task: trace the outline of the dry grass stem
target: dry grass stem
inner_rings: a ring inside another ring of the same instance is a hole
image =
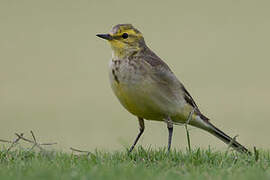
[[[7,152],[8,152],[18,144],[20,140],[22,140],[31,144],[32,144],[31,148],[28,150],[30,151],[34,149],[36,147],[37,147],[41,150],[43,151],[45,149],[41,147],[43,146],[52,145],[58,144],[54,142],[55,143],[41,143],[37,142],[37,140],[34,133],[32,132],[34,131],[30,131],[30,132],[32,136],[33,140],[28,139],[23,136],[25,134],[21,133],[15,133],[16,137],[13,141],[6,140],[0,139],[0,143],[1,142],[12,144],[8,147]]]

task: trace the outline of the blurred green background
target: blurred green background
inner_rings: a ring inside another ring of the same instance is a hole
[[[113,1],[75,0],[48,0],[44,1],[38,0],[0,0],[0,139],[10,139],[14,137],[14,132],[28,132],[32,129],[41,141],[55,141],[59,143],[56,148],[67,150],[70,146],[78,148],[92,150],[96,148],[108,150],[116,150],[131,145],[138,131],[138,124],[136,118],[127,112],[120,104],[110,89],[108,78],[108,62],[111,56],[111,51],[108,43],[96,37],[96,33],[104,33],[109,31],[113,25],[120,23],[131,23],[144,34],[146,42],[160,57],[164,59],[188,89],[204,114],[210,118],[213,123],[232,136],[239,134],[238,140],[249,147],[255,146],[265,148],[270,147],[269,135],[270,117],[269,113],[270,97],[270,86],[269,77],[270,55],[269,51],[270,43],[270,13],[269,9],[270,1],[231,0],[225,1],[208,0],[204,1],[135,1],[117,0]],[[163,147],[167,145],[167,129],[165,123],[151,122],[147,121],[144,135],[139,143],[146,147]],[[213,136],[196,128],[191,128],[191,139],[192,147],[213,147],[217,149],[225,149],[225,145]],[[184,127],[178,126],[174,130],[173,148],[186,148],[187,144]]]

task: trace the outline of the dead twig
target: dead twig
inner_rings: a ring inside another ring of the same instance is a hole
[[[235,135],[232,139],[228,144],[228,149],[227,147],[226,154],[232,146],[233,143],[236,142],[236,138],[240,135]]]
[[[15,138],[13,141],[0,139],[0,143],[1,142],[12,144],[8,147],[7,152],[9,152],[14,146],[15,148],[15,144],[16,146],[21,138],[22,136],[23,138],[23,133],[20,133],[20,137]]]
[[[21,137],[18,137],[12,142],[7,151],[8,153],[14,146],[15,148],[15,146],[19,141],[21,138],[22,136],[23,138],[23,133],[20,134]]]
[[[191,148],[190,137],[189,131],[187,126],[188,126],[189,123],[192,118],[193,115],[195,111],[195,108],[193,108],[193,109],[189,114],[187,121],[185,124],[186,133],[187,137],[188,145],[189,152],[191,152]]]
[[[14,143],[12,141],[0,139],[0,142],[9,143]]]
[[[33,132],[34,131],[30,131],[30,132],[32,136],[33,140],[28,139],[17,133],[15,133],[16,136],[21,139],[29,143],[33,144],[31,148],[28,150],[30,151],[34,149],[36,147],[37,147],[42,151],[44,151],[44,148],[41,147],[44,145],[53,145],[57,144],[56,142],[52,143],[41,143],[37,142],[36,138]]]
[[[0,139],[0,143],[1,142],[12,144],[8,147],[7,152],[9,152],[14,146],[15,148],[15,144],[16,146],[20,140],[26,141],[27,142],[33,145],[32,146],[29,150],[30,150],[30,151],[36,147],[37,147],[42,151],[45,149],[42,146],[54,145],[57,144],[56,142],[52,143],[39,143],[37,140],[33,131],[30,131],[33,140],[27,139],[28,138],[24,137],[24,134],[22,133],[15,133],[16,137],[13,141],[8,140]]]
[[[92,153],[89,151],[81,150],[74,148],[70,147],[70,150],[73,152],[86,153],[87,157],[88,156]]]

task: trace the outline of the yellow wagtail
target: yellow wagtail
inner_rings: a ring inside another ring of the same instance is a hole
[[[97,34],[98,37],[108,40],[111,45],[113,54],[110,63],[110,69],[109,74],[111,86],[115,94],[121,103],[129,112],[138,117],[140,128],[139,133],[130,149],[131,152],[145,129],[144,123],[144,119],[149,120],[163,121],[166,122],[169,134],[168,141],[168,151],[170,151],[173,128],[173,124],[179,124],[188,123],[193,126],[200,128],[209,132],[234,148],[241,152],[249,152],[245,147],[240,144],[210,123],[208,118],[201,113],[198,107],[189,93],[177,78],[165,62],[160,59],[154,52],[149,49],[145,43],[142,33],[135,28],[130,24],[118,24],[107,34]]]

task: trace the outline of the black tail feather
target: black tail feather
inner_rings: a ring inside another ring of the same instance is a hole
[[[239,143],[234,139],[229,136],[220,130],[208,121],[207,123],[211,126],[211,128],[209,132],[227,144],[228,144],[236,150],[242,153],[252,154],[251,153],[249,150]]]

